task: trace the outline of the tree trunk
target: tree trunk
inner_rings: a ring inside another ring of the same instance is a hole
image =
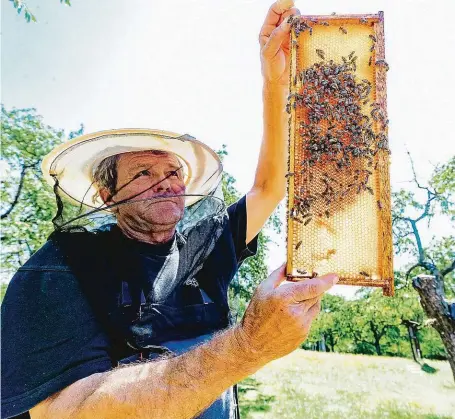
[[[382,352],[380,344],[378,340],[375,340],[375,345],[376,351],[378,356],[382,356]]]
[[[419,275],[413,279],[413,285],[419,294],[421,300],[421,304],[425,312],[429,319],[435,319],[432,325],[438,332],[446,349],[448,360],[452,370],[453,376],[455,382],[455,320],[450,315],[449,307],[444,298],[443,281],[440,275],[433,276],[429,275]]]
[[[320,346],[320,351],[325,352],[326,352],[326,348],[325,335],[323,334],[321,335]]]
[[[373,334],[375,342],[374,343],[375,348],[378,356],[381,356],[382,354],[382,350],[380,344],[380,340],[384,333],[380,334],[372,321],[370,321],[370,328]]]
[[[326,342],[328,347],[329,347],[330,352],[334,352],[334,346],[335,346],[333,334],[331,333],[330,332],[327,336]]]

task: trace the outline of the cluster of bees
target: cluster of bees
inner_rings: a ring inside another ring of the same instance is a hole
[[[289,96],[286,109],[289,114],[295,108],[300,121],[297,127],[302,138],[303,158],[293,173],[288,173],[287,177],[298,175],[304,181],[302,186],[296,189],[294,200],[295,204],[288,215],[297,222],[308,225],[315,216],[329,218],[341,201],[351,199],[364,191],[374,196],[374,191],[369,182],[374,170],[379,170],[375,155],[381,150],[389,152],[386,131],[388,122],[379,104],[370,100],[372,85],[367,79],[359,80],[355,75],[358,58],[353,50],[347,57],[341,57],[341,62],[327,61],[325,51],[316,48],[315,53],[321,60],[300,72],[293,78],[293,86],[300,86]],[[312,32],[312,26],[307,21],[291,17],[290,22],[296,35],[304,31]],[[327,22],[314,19],[311,23],[326,26]],[[370,35],[373,52],[376,42],[375,35]],[[388,67],[384,60],[375,63]],[[378,209],[382,209],[381,201],[377,201]],[[340,32],[345,34],[346,29],[340,26]],[[369,23],[365,18],[361,23]],[[369,110],[364,112],[366,106]]]
[[[316,25],[326,26],[330,26],[329,22],[313,18],[309,18],[304,20],[297,16],[292,15],[288,17],[287,22],[291,25],[296,36],[298,37],[300,33],[308,31],[311,36],[313,32],[313,26]],[[339,30],[342,34],[347,35],[348,33],[347,29],[340,25]],[[362,24],[369,24],[368,20],[362,17],[358,20]],[[332,15],[336,15],[336,13],[332,13]]]

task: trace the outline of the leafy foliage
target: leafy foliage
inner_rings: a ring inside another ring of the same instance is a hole
[[[384,298],[380,290],[361,289],[356,300],[347,300],[343,297],[327,294],[323,297],[321,313],[313,324],[308,338],[303,347],[309,349],[324,340],[327,351],[363,354],[411,357],[412,354],[408,336],[408,332],[404,322],[409,320],[422,325],[418,331],[423,355],[427,358],[444,359],[444,348],[438,335],[429,327],[424,326],[425,315],[419,303],[417,292],[409,288],[398,290],[394,298]]]
[[[27,5],[25,1],[21,0],[11,0],[9,1],[13,3],[13,6],[16,10],[19,15],[23,10],[24,12],[24,17],[27,22],[30,23],[31,21],[36,23],[37,19],[36,18]],[[71,0],[60,0],[60,3],[69,6],[71,6]]]
[[[238,282],[234,281],[231,288],[231,297],[235,296],[240,299],[240,306],[239,311],[243,313],[246,303],[250,300],[254,290],[261,281],[267,277],[268,271],[266,261],[268,245],[271,241],[270,237],[264,229],[259,233],[258,240],[258,249],[255,257],[247,259],[240,267],[238,277]],[[223,182],[222,187],[226,205],[229,205],[237,201],[241,196],[235,185],[236,181],[234,177],[225,171],[223,174]],[[280,233],[281,221],[275,211],[266,224],[266,229],[273,229]],[[217,153],[222,161],[228,154],[225,144]]]
[[[42,177],[40,169],[40,163],[43,156],[64,139],[64,132],[45,125],[35,109],[15,109],[8,111],[2,105],[2,126],[1,137],[3,148],[2,157],[1,202],[0,206],[2,234],[1,238],[2,246],[1,261],[4,269],[15,270],[22,264],[41,246],[52,229],[51,219],[54,213],[54,202],[53,193]]]
[[[430,185],[442,198],[440,201],[440,205],[442,214],[449,215],[452,221],[455,221],[455,199],[454,201],[455,193],[455,156],[453,156],[447,163],[437,166],[430,181]]]

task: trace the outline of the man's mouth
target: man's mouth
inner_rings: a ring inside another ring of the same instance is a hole
[[[155,203],[160,202],[171,202],[177,204],[178,204],[183,197],[183,195],[181,196],[155,196],[151,197]]]

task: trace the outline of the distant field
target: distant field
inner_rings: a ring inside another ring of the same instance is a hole
[[[288,356],[273,362],[262,369],[253,376],[243,381],[239,387],[242,419],[272,418],[285,419],[344,419],[369,418],[444,419],[455,418],[455,386],[448,362],[436,361],[426,362],[437,371],[424,372],[411,359],[323,353],[298,350]]]

